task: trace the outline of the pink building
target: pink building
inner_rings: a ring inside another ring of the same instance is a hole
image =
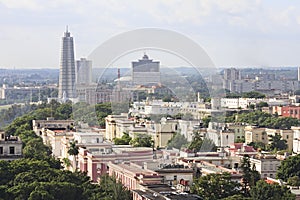
[[[108,164],[109,170],[109,175],[111,176],[115,176],[117,180],[118,180],[126,187],[130,190],[133,190],[138,189],[143,185],[148,185],[161,184],[163,180],[163,176],[160,175],[156,172],[151,170],[145,169],[144,169],[140,166],[133,163],[125,162],[124,163],[116,164],[110,163]]]
[[[95,183],[102,174],[107,172],[108,168],[108,162],[115,163],[121,163],[125,161],[136,162],[140,162],[140,163],[154,160],[153,159],[153,148],[142,147],[120,146],[122,145],[116,146],[108,145],[108,143],[102,143],[103,150],[97,151],[93,151],[93,149],[88,150],[84,148],[80,148],[78,156],[78,163],[79,169],[83,172],[87,172],[87,176],[88,174]]]

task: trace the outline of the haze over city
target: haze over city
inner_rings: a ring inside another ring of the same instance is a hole
[[[131,1],[70,1],[0,0],[0,7],[0,42],[1,68],[59,68],[60,41],[67,24],[75,41],[75,58],[86,57],[98,46],[114,35],[139,28],[152,27],[167,29],[178,32],[192,39],[205,49],[217,67],[269,67],[298,66],[300,59],[299,55],[300,49],[299,45],[300,23],[300,1],[260,1],[244,0],[236,1],[232,0],[222,1],[213,0],[207,1],[153,1],[149,2]],[[161,60],[167,64],[174,64],[171,60],[165,61],[158,56],[153,58]],[[129,61],[120,63],[130,65],[131,57]]]

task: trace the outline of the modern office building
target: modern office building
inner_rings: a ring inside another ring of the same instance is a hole
[[[76,83],[83,85],[81,84],[87,85],[91,84],[92,80],[92,61],[85,58],[81,58],[81,59],[76,61]]]
[[[76,79],[75,72],[75,68],[74,51],[74,47],[73,38],[70,33],[67,29],[62,38],[61,57],[60,64],[59,85],[58,98],[61,99],[65,99],[74,98],[76,97],[75,82],[75,77]]]
[[[136,63],[136,61],[132,62],[132,81],[134,85],[156,85],[161,82],[160,73],[160,62],[158,61],[154,61],[151,59],[145,54],[144,54],[143,58],[138,60]]]

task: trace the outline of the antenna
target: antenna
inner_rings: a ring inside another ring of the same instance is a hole
[[[66,32],[68,32],[68,25],[66,25]]]

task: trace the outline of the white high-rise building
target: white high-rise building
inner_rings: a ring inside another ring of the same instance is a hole
[[[92,61],[88,60],[85,58],[81,58],[81,59],[76,61],[76,83],[78,84],[82,84],[87,85],[91,84],[92,80]]]
[[[67,29],[62,38],[61,57],[60,64],[59,85],[58,98],[61,99],[65,99],[74,98],[76,97],[75,80],[76,78],[75,73],[75,69],[74,50],[73,37],[70,36],[70,32]]]

